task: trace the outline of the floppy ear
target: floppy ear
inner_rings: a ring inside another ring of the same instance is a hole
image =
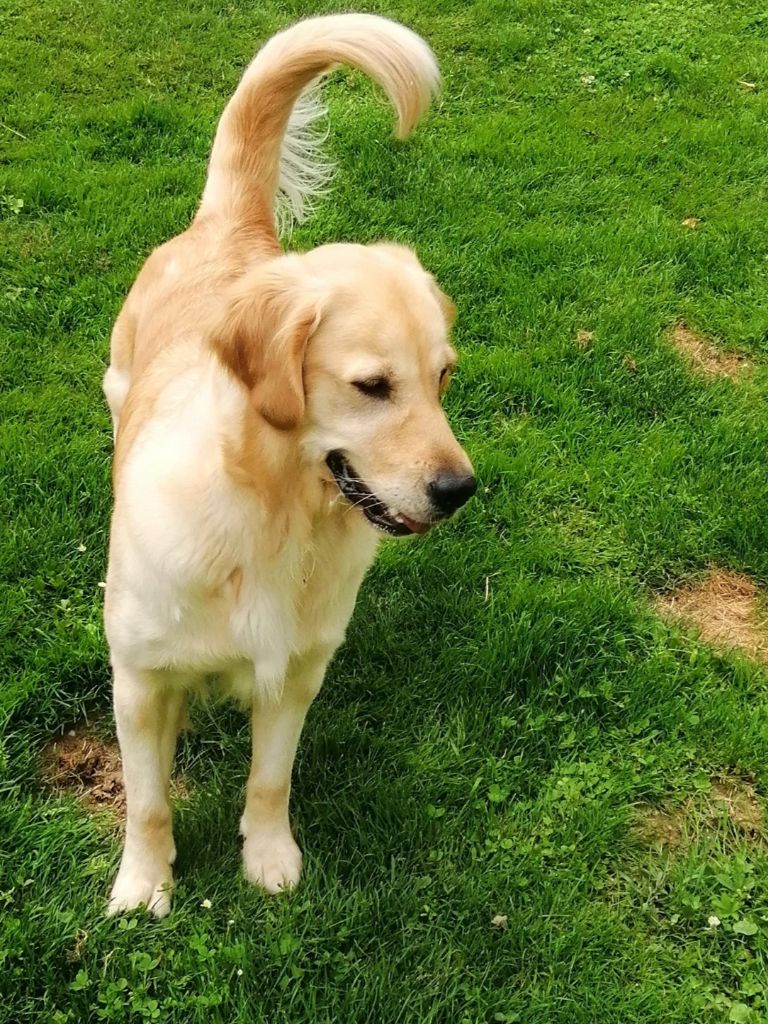
[[[305,293],[293,277],[273,270],[250,275],[238,287],[238,292],[229,309],[225,322],[216,339],[216,348],[223,362],[249,389],[253,403],[264,418],[277,429],[290,430],[299,426],[304,416],[303,364],[307,343],[319,324],[321,311],[318,296]]]

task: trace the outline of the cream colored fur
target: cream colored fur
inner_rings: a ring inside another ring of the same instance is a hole
[[[114,703],[126,785],[128,814],[123,857],[110,899],[110,913],[145,905],[159,917],[170,910],[173,859],[169,782],[176,740],[187,696],[215,679],[252,711],[254,749],[241,826],[245,875],[271,892],[297,884],[302,860],[287,819],[291,769],[306,710],[320,688],[327,663],[344,637],[360,583],[374,556],[380,534],[342,495],[324,460],[330,451],[344,451],[367,486],[396,514],[426,528],[434,519],[426,487],[436,471],[472,468],[449,429],[438,397],[454,358],[447,336],[452,306],[410,251],[396,246],[328,246],[303,254],[283,255],[275,238],[273,209],[280,181],[297,215],[323,177],[304,113],[290,121],[295,104],[315,79],[339,61],[361,68],[384,87],[397,112],[399,134],[405,135],[424,111],[439,77],[427,44],[403,26],[367,15],[341,15],[304,21],[270,40],[248,68],[219,124],[200,210],[189,229],[154,252],[141,270],[115,325],[104,387],[115,430],[114,505],[105,617],[114,675]],[[355,382],[386,375],[397,391],[390,402],[365,396]]]

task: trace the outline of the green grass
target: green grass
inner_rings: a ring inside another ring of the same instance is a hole
[[[387,544],[363,589],[351,630],[307,725],[297,766],[293,810],[307,856],[305,880],[295,896],[271,900],[240,880],[236,829],[249,752],[246,722],[232,707],[204,707],[179,756],[192,796],[177,809],[178,881],[173,915],[163,922],[102,916],[120,845],[108,822],[38,783],[38,755],[54,729],[109,706],[109,673],[100,617],[109,505],[110,429],[99,389],[111,323],[142,261],[155,244],[183,229],[197,204],[216,118],[257,44],[281,25],[334,4],[92,0],[91,4],[23,0],[0,11],[0,237],[2,345],[0,619],[4,624],[0,694],[0,1021],[170,1021],[626,1024],[768,1021],[768,859],[765,845],[720,827],[702,827],[696,841],[671,855],[644,843],[631,827],[635,804],[683,801],[719,774],[754,778],[758,793],[768,790],[768,671],[733,655],[718,655],[652,614],[650,596],[717,563],[768,581],[768,231],[768,18],[757,3],[593,0],[407,0],[359,5],[403,19],[431,39],[445,74],[444,98],[409,143],[391,141],[389,110],[361,76],[338,72],[331,82],[332,149],[341,166],[334,193],[291,244],[394,238],[413,245],[460,307],[456,338],[463,359],[448,406],[481,476],[480,493],[460,519],[417,544]],[[663,339],[677,318],[748,356],[753,370],[738,383],[695,376]],[[595,333],[586,351],[574,343],[578,328]],[[505,932],[490,926],[497,913],[509,918]]]

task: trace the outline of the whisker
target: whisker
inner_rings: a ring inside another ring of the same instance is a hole
[[[347,499],[349,503],[349,508],[355,508],[363,506],[366,501],[373,496],[371,495],[365,495],[354,501]]]

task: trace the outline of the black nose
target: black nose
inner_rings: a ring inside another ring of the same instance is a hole
[[[456,473],[448,471],[442,471],[427,485],[427,490],[434,508],[442,515],[449,515],[465,504],[476,491],[477,483],[475,476],[471,473]]]

